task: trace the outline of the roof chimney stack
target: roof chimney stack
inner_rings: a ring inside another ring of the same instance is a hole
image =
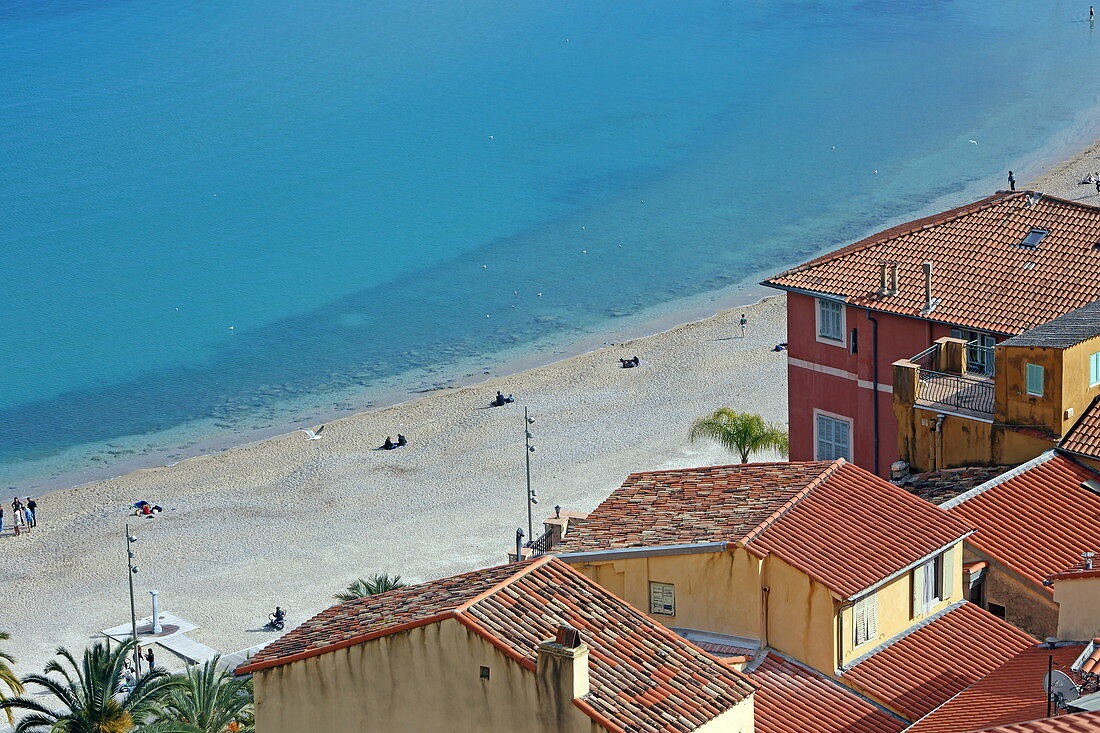
[[[575,628],[565,625],[557,627],[555,639],[542,642],[537,646],[537,664],[536,669],[538,693],[543,702],[558,711],[570,710],[572,699],[585,696],[589,691],[589,647],[580,640],[580,632]]]
[[[889,297],[897,294],[898,290],[898,264],[895,262],[880,262],[880,285],[878,293],[879,297]]]
[[[923,262],[922,267],[924,276],[925,296],[925,305],[921,312],[922,315],[927,315],[931,313],[939,303],[938,299],[933,298],[932,291],[932,280],[933,264],[930,262]]]
[[[1083,569],[1090,570],[1094,568],[1093,558],[1096,554],[1092,552],[1085,552],[1080,555],[1084,559],[1083,565]]]

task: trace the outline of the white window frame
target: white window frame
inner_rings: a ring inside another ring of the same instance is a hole
[[[1094,387],[1100,384],[1100,351],[1091,354],[1089,358],[1090,380],[1090,387]]]
[[[847,349],[847,322],[846,318],[847,308],[843,301],[834,299],[817,297],[814,304],[815,312],[815,334],[817,342],[840,347]],[[836,339],[822,334],[822,303],[838,306],[840,310],[839,316],[840,322],[839,327],[840,337]]]
[[[1028,395],[1033,396],[1043,397],[1045,393],[1045,367],[1039,364],[1025,363],[1025,391]],[[1039,370],[1040,384],[1038,392],[1032,391],[1030,383],[1032,378],[1030,378],[1032,367]]]
[[[877,593],[871,593],[856,601],[852,607],[852,636],[853,650],[877,639]]]
[[[823,417],[841,422],[847,423],[848,427],[848,455],[844,456],[845,460],[850,462],[853,460],[854,448],[854,420],[849,417],[821,410],[814,409],[813,414],[813,434],[814,460],[835,460],[835,458],[824,458],[820,456],[818,452],[819,439],[819,418]]]

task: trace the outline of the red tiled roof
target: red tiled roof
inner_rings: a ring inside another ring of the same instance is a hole
[[[844,672],[843,678],[856,689],[912,720],[919,719],[985,676],[1022,650],[1036,644],[1037,640],[974,604],[964,602],[886,646]]]
[[[841,460],[829,462],[763,463],[634,474],[567,536],[554,552],[594,551],[628,547],[662,546],[711,541],[739,542],[760,554],[770,552],[845,597],[849,597],[964,536],[971,527],[929,503],[854,465]]]
[[[909,492],[935,504],[941,504],[1010,470],[1015,466],[995,466],[991,467],[969,466],[915,474],[909,477],[902,485]]]
[[[969,525],[952,517],[937,507],[853,464],[843,463],[831,476],[811,490],[800,502],[763,530],[750,544],[758,549],[774,553],[786,562],[844,596],[849,597],[961,538],[971,530]]]
[[[892,733],[902,730],[908,724],[880,708],[829,677],[770,652],[757,668],[750,674],[750,678],[759,685],[754,701],[755,713],[755,730],[759,733]]]
[[[1097,396],[1067,432],[1059,444],[1059,449],[1100,459],[1100,396]]]
[[[909,733],[953,733],[1032,720],[1043,717],[1047,708],[1047,692],[1044,686],[1044,677],[1048,668],[1048,657],[1053,654],[1054,668],[1071,675],[1070,666],[1080,654],[1084,645],[1057,646],[1054,651],[1038,645],[1024,650],[985,677],[966,689],[920,720],[909,729]]]
[[[1002,192],[968,205],[894,227],[766,280],[765,285],[845,296],[848,303],[865,308],[1014,335],[1095,300],[1100,289],[1100,209],[1042,194],[1036,204],[1029,206],[1029,193]],[[899,264],[898,294],[880,298],[880,266],[885,261]],[[933,262],[933,297],[940,301],[929,317],[920,315],[925,305],[922,262]],[[1050,231],[1034,249],[1018,246],[1034,227]]]
[[[985,729],[980,733],[1100,733],[1100,712],[1086,712],[1059,716],[999,727]]]
[[[590,649],[590,693],[573,703],[608,730],[692,731],[751,695],[754,687],[748,678],[657,623],[556,558],[548,557],[496,567],[339,604],[304,623],[267,647],[236,672],[242,674],[288,663],[417,626],[454,618],[530,671],[537,667],[537,644],[553,637],[561,624],[575,626]]]
[[[568,535],[555,547],[554,552],[570,552],[739,540],[758,527],[810,485],[836,469],[833,461],[793,463],[782,462],[746,464],[636,473],[631,475],[583,520],[571,520]]]
[[[964,494],[957,499],[958,504],[946,503],[949,513],[978,528],[967,542],[980,552],[1040,587],[1044,579],[1073,565],[1084,551],[1094,551],[1100,548],[1100,496],[1080,485],[1084,480],[1098,478],[1097,474],[1056,453],[1046,453],[1030,465],[1025,463],[1021,473],[986,488],[978,487],[973,495]]]

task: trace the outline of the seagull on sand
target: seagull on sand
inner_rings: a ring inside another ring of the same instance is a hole
[[[300,429],[295,432],[304,432],[307,436],[307,440],[317,440],[321,439],[321,433],[323,432],[325,425],[322,425],[315,431],[308,429]]]

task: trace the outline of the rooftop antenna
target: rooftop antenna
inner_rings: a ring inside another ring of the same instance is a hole
[[[1044,685],[1048,693],[1047,717],[1053,716],[1053,708],[1064,709],[1066,704],[1080,697],[1080,689],[1068,675],[1058,670],[1050,670],[1044,677]]]

